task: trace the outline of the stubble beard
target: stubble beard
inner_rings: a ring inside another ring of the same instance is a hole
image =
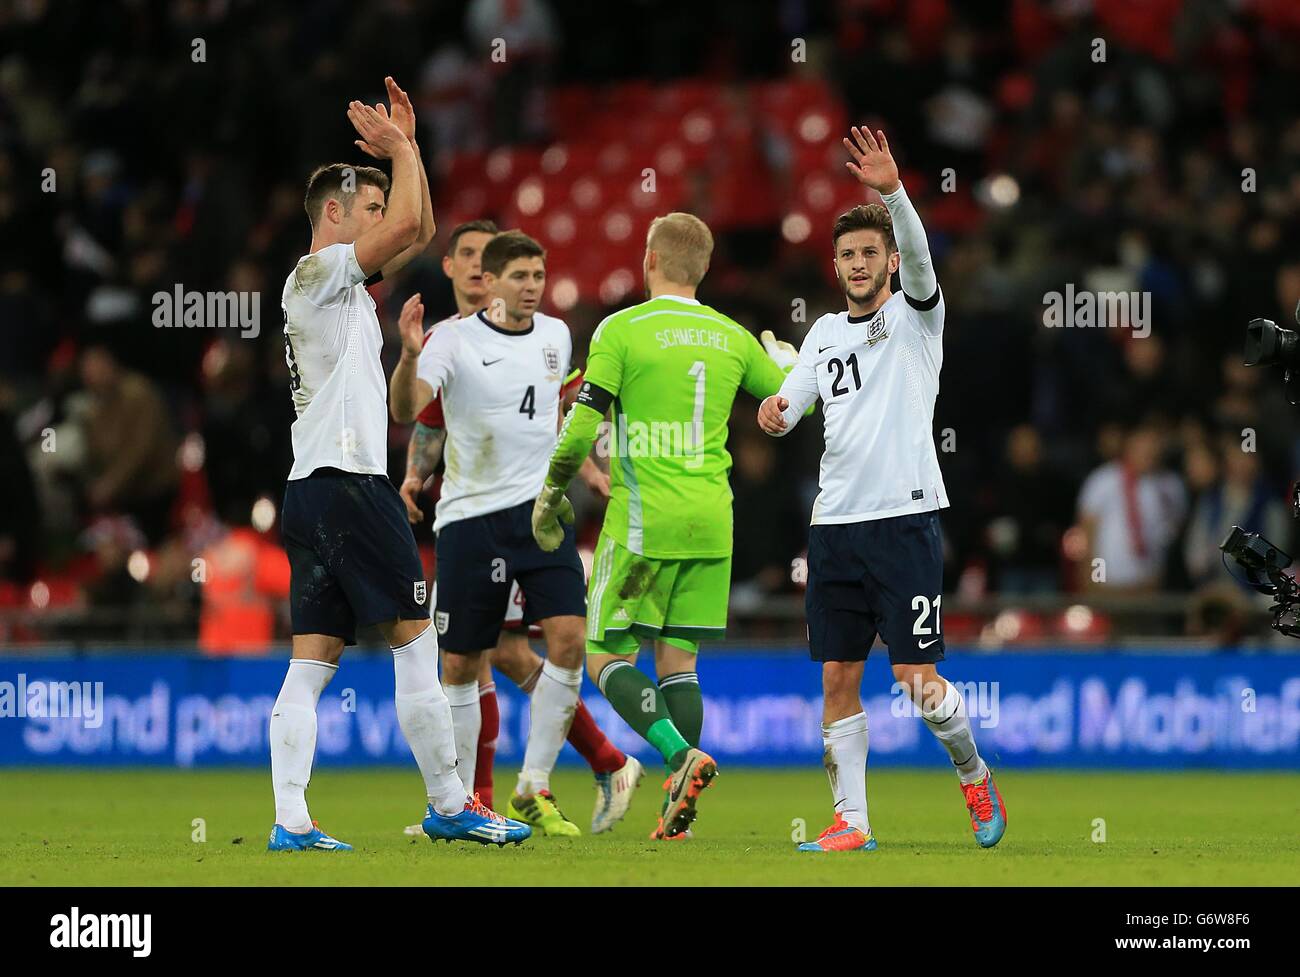
[[[867,305],[872,302],[883,288],[887,278],[888,271],[883,271],[870,281],[865,294],[860,298],[854,295],[852,291],[852,284],[845,275],[841,277],[841,285],[845,295],[860,305]]]

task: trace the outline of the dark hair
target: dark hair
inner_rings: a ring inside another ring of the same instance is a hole
[[[521,231],[513,230],[497,234],[484,248],[481,259],[481,269],[483,273],[500,276],[508,264],[517,258],[532,257],[541,257],[544,261],[546,252],[538,242]]]
[[[331,198],[339,199],[346,213],[350,213],[357,187],[363,185],[373,185],[383,193],[386,199],[390,186],[389,176],[378,168],[367,166],[353,166],[342,162],[318,166],[309,177],[304,200],[304,208],[311,223],[314,228],[327,200]],[[345,182],[352,187],[348,190],[344,189]]]
[[[499,233],[499,229],[493,221],[485,219],[466,221],[458,225],[451,231],[446,252],[449,257],[454,254],[459,239],[463,234],[474,232],[495,235]]]
[[[891,214],[882,204],[857,205],[838,217],[834,224],[832,234],[833,246],[837,251],[839,238],[846,233],[861,230],[876,230],[883,234],[888,252],[898,251],[893,232]]]

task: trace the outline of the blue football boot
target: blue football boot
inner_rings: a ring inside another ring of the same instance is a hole
[[[501,847],[510,842],[518,845],[531,836],[532,830],[527,824],[504,817],[482,804],[476,793],[466,804],[464,810],[453,816],[440,815],[430,804],[422,824],[425,834],[433,841],[444,840],[449,843],[456,840],[473,841],[484,845],[495,844]]]
[[[999,842],[1005,833],[1007,821],[1005,807],[999,791],[995,785],[991,771],[987,771],[984,779],[972,784],[962,784],[961,789],[965,797],[967,807],[971,817],[971,824],[977,843],[984,848],[991,848]]]
[[[325,834],[313,820],[311,832],[300,834],[290,832],[277,823],[273,828],[268,841],[267,851],[311,851],[352,852],[354,847]]]

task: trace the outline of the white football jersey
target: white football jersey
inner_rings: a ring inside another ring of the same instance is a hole
[[[425,333],[425,342],[427,342],[429,337],[441,326],[458,321],[462,318],[458,313],[454,312],[431,325]]]
[[[823,400],[825,447],[820,470],[820,492],[813,506],[812,524],[852,523],[932,510],[949,506],[931,430],[942,359],[943,299],[937,292],[934,305],[922,312],[901,292],[895,292],[872,316],[852,317],[847,311],[821,316],[813,325],[801,347],[798,361],[779,391],[790,403],[784,414],[788,432],[817,397]]]
[[[530,329],[513,333],[497,326],[480,313],[437,326],[424,346],[416,373],[441,397],[447,435],[444,451],[445,470],[435,518],[435,532],[451,522],[499,511],[536,498],[542,488],[557,437],[561,389],[573,355],[570,330],[562,320],[535,312]]]
[[[387,388],[381,360],[382,334],[374,302],[363,285],[366,277],[357,262],[353,244],[334,244],[301,258],[286,280],[282,294],[286,359],[290,371],[292,397],[297,416],[291,431],[294,460],[289,480],[304,478],[317,468],[328,467],[363,474],[387,474]]]

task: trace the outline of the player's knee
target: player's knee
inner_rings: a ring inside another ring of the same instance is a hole
[[[547,629],[547,659],[564,668],[577,668],[582,666],[586,643],[582,619],[578,618],[571,622],[565,622]]]
[[[460,653],[444,649],[443,660],[443,685],[463,685],[476,681],[478,677],[481,653]]]
[[[548,650],[548,659],[562,667],[571,669],[581,667],[585,657],[585,643],[580,635],[576,640],[563,642],[553,650]]]
[[[698,644],[673,639],[671,643],[667,640],[657,641],[655,647],[656,671],[660,677],[683,672],[693,672],[696,668]]]
[[[527,679],[540,665],[541,659],[532,649],[525,635],[511,632],[502,632],[495,648],[491,653],[491,664],[517,684]]]
[[[604,640],[587,640],[585,660],[587,673],[593,683],[599,687],[600,677],[605,668],[617,659],[635,665],[639,643],[629,635],[623,634]]]
[[[825,662],[823,668],[823,687],[824,695],[837,697],[848,691],[856,693],[858,689],[859,672],[854,663],[844,662]]]
[[[823,694],[826,715],[841,718],[861,712],[860,689],[862,670],[861,663],[849,662],[826,662],[823,666]]]
[[[931,700],[942,698],[944,687],[934,664],[894,664],[892,669],[896,683],[902,685],[911,699],[919,705]]]
[[[419,637],[431,625],[428,618],[421,619],[400,619],[384,623],[379,625],[379,630],[390,647],[395,648],[402,646]]]

